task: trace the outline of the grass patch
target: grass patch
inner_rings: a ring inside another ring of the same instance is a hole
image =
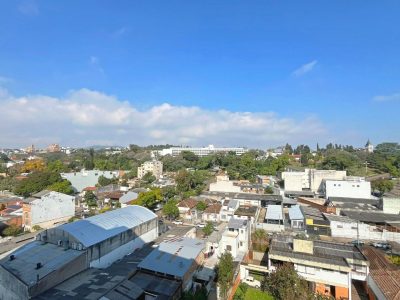
[[[250,287],[249,287],[246,292],[244,300],[253,300],[255,299],[260,300],[274,300],[274,298],[269,294],[260,290]]]

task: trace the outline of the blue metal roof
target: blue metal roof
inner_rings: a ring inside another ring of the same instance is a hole
[[[304,219],[304,216],[301,210],[299,205],[296,205],[289,208],[289,219],[292,220],[300,220]]]
[[[268,205],[266,214],[265,219],[274,220],[282,220],[283,218],[283,214],[281,205]]]
[[[146,257],[138,266],[141,269],[145,269],[174,276],[181,278],[188,272],[193,262],[198,256],[205,246],[205,242],[201,240],[184,237],[183,238],[173,239],[163,242]]]
[[[133,205],[111,211],[82,220],[77,221],[59,226],[58,228],[68,233],[74,237],[86,247],[89,247],[134,227],[157,217],[158,216],[145,207],[134,205]]]

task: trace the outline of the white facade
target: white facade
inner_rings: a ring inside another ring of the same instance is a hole
[[[309,190],[313,192],[321,192],[322,188],[323,188],[322,184],[323,180],[344,180],[346,177],[346,171],[327,170],[305,169],[304,172],[282,172],[282,176],[281,176],[284,181],[284,187],[286,191],[296,191]]]
[[[153,175],[158,179],[162,176],[163,170],[163,164],[161,161],[153,160],[151,161],[147,161],[143,163],[139,168],[138,166],[138,178],[140,179],[145,175],[148,173],[154,174]]]
[[[173,147],[166,149],[165,149],[151,153],[155,156],[156,155],[164,156],[166,155],[177,156],[183,151],[188,151],[192,152],[196,155],[201,157],[220,152],[228,153],[229,152],[233,152],[237,155],[241,155],[248,151],[248,149],[240,147],[225,147],[217,148],[219,147],[214,147],[214,145],[210,145],[206,147],[186,147],[188,148],[182,147]]]
[[[23,218],[23,222],[25,230],[31,230],[33,226],[37,225],[43,228],[49,228],[57,223],[66,221],[75,215],[75,197],[60,193],[52,191],[38,198],[28,202],[30,203],[25,203],[24,206],[29,206],[29,208],[24,210]]]
[[[381,202],[383,212],[389,214],[400,214],[400,197],[384,197],[386,196],[382,197]]]
[[[239,206],[239,201],[235,200],[231,200],[227,201],[226,199],[226,205],[224,200],[224,204],[222,206],[220,213],[220,221],[225,222],[229,222],[229,221],[234,215],[234,213]]]
[[[233,181],[229,181],[229,177],[225,174],[221,174],[216,176],[217,177],[217,181],[215,183],[211,183],[209,187],[209,191],[214,192],[228,192],[237,193],[241,192],[241,190],[240,186],[234,185]]]
[[[229,251],[234,259],[240,257],[245,254],[248,250],[249,246],[249,242],[250,228],[249,223],[244,220],[240,220],[232,218],[229,223],[222,235],[218,249],[220,255],[221,254]]]
[[[362,179],[356,180],[326,180],[324,186],[325,196],[326,198],[333,197],[360,198],[367,199],[371,198],[371,183]]]

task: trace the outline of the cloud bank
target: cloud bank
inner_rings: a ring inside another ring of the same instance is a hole
[[[21,147],[33,143],[39,146],[45,146],[51,143],[58,143],[67,146],[114,145],[126,145],[133,143],[141,145],[170,143],[198,146],[210,144],[221,146],[244,146],[264,148],[271,145],[277,145],[288,142],[314,142],[327,132],[324,127],[317,118],[311,116],[298,120],[291,118],[282,117],[272,112],[235,112],[227,110],[209,110],[194,106],[176,106],[166,103],[140,110],[127,101],[122,101],[113,96],[87,89],[82,89],[69,92],[63,99],[41,95],[15,97],[2,88],[0,92],[0,147]]]
[[[400,93],[393,93],[395,94],[385,95],[380,95],[373,97],[373,100],[377,102],[381,102],[396,101],[400,101]]]

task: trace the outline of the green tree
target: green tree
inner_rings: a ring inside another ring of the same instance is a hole
[[[385,180],[381,179],[381,180],[372,181],[371,186],[374,191],[379,191],[381,195],[392,190],[394,186],[394,185],[393,181],[389,180]]]
[[[151,172],[147,172],[142,178],[142,181],[148,184],[154,183],[153,182],[157,179],[156,178]]]
[[[74,195],[74,191],[71,184],[68,180],[62,180],[62,181],[54,183],[46,188],[47,189],[53,191],[62,193],[70,195]]]
[[[207,222],[206,226],[202,229],[205,236],[207,236],[212,235],[210,234],[214,231],[214,227],[212,223],[211,222]]]
[[[97,205],[97,199],[95,195],[92,191],[87,191],[84,196],[84,200],[90,208],[91,207],[96,207]]]
[[[268,186],[264,189],[264,193],[267,194],[273,194],[274,192],[273,188],[269,186]]]
[[[221,256],[218,264],[216,268],[217,270],[217,280],[220,291],[220,296],[223,300],[227,298],[227,294],[231,285],[233,281],[234,271],[233,259],[232,255],[228,252],[224,252]]]
[[[292,265],[288,264],[284,264],[284,265],[280,267],[274,272],[270,273],[270,276],[266,277],[265,286],[268,291],[275,299],[280,300],[314,299],[312,298],[314,297],[313,293],[309,290],[307,282],[297,274]]]
[[[177,201],[172,199],[171,198],[163,207],[163,211],[164,215],[168,217],[168,219],[174,219],[179,216],[179,210],[177,206]]]
[[[51,172],[60,173],[66,171],[67,168],[66,167],[60,160],[54,160],[56,161],[49,162],[47,165],[47,170],[49,170]]]
[[[63,180],[59,174],[54,172],[46,171],[37,172],[30,173],[26,179],[20,181],[16,186],[14,192],[18,195],[22,196],[27,197],[34,193],[39,192],[49,187],[58,182],[62,182]]]
[[[160,189],[154,189],[147,192],[139,193],[139,195],[137,199],[133,201],[133,204],[144,206],[150,209],[155,207],[155,205],[163,199]]]
[[[21,227],[19,227],[15,225],[10,225],[2,231],[2,235],[7,236],[16,236],[21,233],[23,232]]]
[[[199,211],[203,212],[207,207],[207,204],[203,201],[199,201],[196,205],[196,209]]]
[[[108,178],[102,175],[100,177],[99,175],[98,181],[98,185],[101,186],[106,186],[110,184],[113,184],[118,182],[118,178],[112,177],[114,178]]]

